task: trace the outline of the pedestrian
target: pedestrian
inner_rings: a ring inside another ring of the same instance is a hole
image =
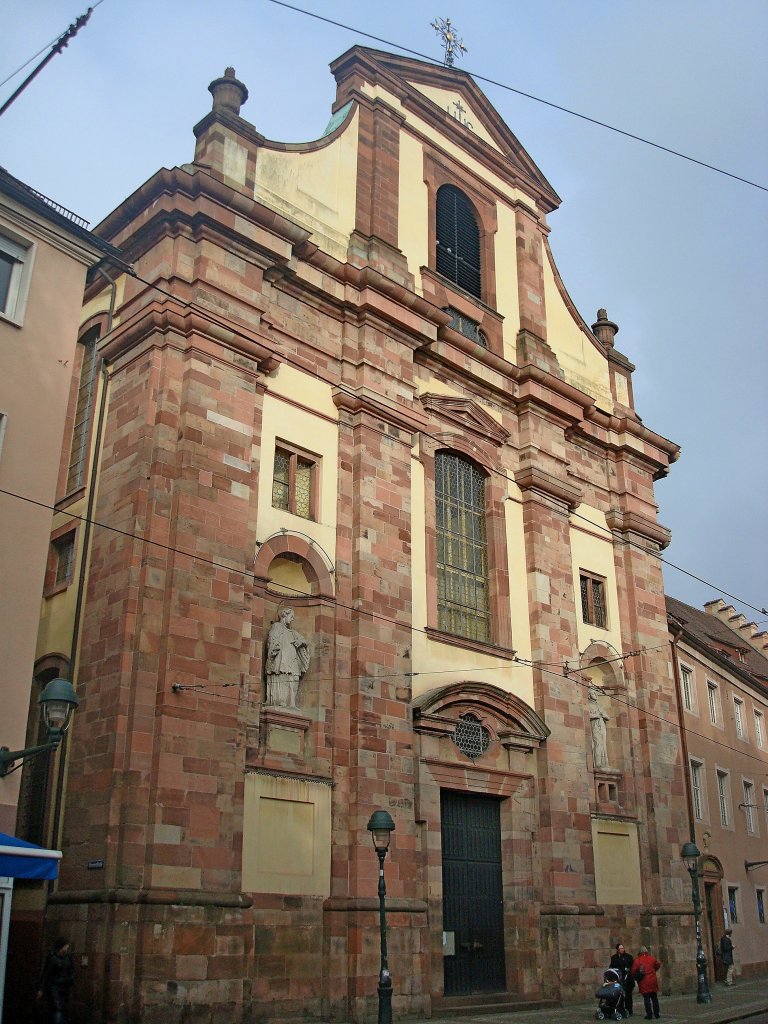
[[[733,986],[734,957],[733,954],[734,945],[732,941],[732,930],[729,926],[720,940],[719,949],[720,956],[723,964],[727,969],[726,974],[725,986]]]
[[[631,954],[627,952],[624,945],[620,941],[615,948],[616,952],[611,956],[610,967],[620,971],[624,991],[625,1001],[625,1010],[628,1017],[633,1015],[633,1004],[632,991],[635,985],[635,981],[631,971],[633,963],[633,958]]]
[[[650,954],[647,946],[642,946],[632,965],[631,972],[637,982],[638,990],[643,997],[645,1009],[645,1020],[659,1019],[660,1015],[658,998],[659,984],[656,972],[661,968],[660,962]]]
[[[70,992],[74,981],[74,966],[70,943],[65,937],[59,937],[46,957],[39,983],[37,996],[39,1001],[45,996],[49,1013],[49,1018],[52,1024],[66,1024],[66,1015]]]

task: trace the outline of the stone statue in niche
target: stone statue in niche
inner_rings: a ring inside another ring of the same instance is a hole
[[[294,613],[291,608],[283,608],[270,628],[267,641],[265,667],[267,705],[278,707],[296,708],[297,696],[300,680],[309,667],[310,657],[308,642],[300,633],[292,628]]]
[[[593,753],[593,763],[595,769],[605,769],[609,768],[607,744],[607,724],[609,717],[602,708],[598,700],[598,690],[590,686],[588,696],[588,706],[590,722]]]

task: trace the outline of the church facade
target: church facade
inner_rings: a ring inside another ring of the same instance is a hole
[[[82,703],[73,726],[63,816],[61,881],[47,908],[49,927],[66,932],[89,958],[81,994],[96,1020],[366,1020],[375,1012],[379,954],[377,861],[366,826],[373,810],[386,809],[396,825],[385,869],[395,1012],[431,1015],[438,1007],[506,992],[510,1000],[588,998],[613,944],[652,945],[674,986],[686,985],[693,956],[688,880],[678,852],[687,835],[686,805],[659,554],[670,538],[656,519],[654,483],[677,457],[677,447],[644,425],[632,406],[632,364],[614,346],[617,327],[602,309],[591,328],[575,310],[551,257],[547,218],[560,202],[551,185],[467,74],[355,46],[332,64],[338,94],[323,138],[305,145],[271,142],[239,114],[248,92],[231,69],[210,85],[214,108],[197,126],[194,162],[157,172],[98,227],[134,266],[110,288],[95,281],[86,294],[82,337],[97,335],[105,382],[102,425],[91,440],[97,479],[76,683]],[[57,594],[38,653],[68,608]]]

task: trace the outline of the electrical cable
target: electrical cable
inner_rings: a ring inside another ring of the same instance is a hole
[[[767,610],[764,606],[759,607],[665,558],[661,553],[650,549],[642,544],[623,538],[621,543],[658,559],[660,563],[669,567],[754,611],[765,614]],[[231,329],[232,324],[223,319],[219,319],[206,308],[192,301],[183,299],[154,282],[142,277],[132,266],[126,263],[123,268],[136,279],[188,309],[193,310],[214,325]],[[580,519],[594,529],[600,531],[615,541],[613,533],[610,529],[573,510],[564,512],[556,506],[532,499],[534,503],[566,518]],[[517,486],[515,479],[499,469],[492,468],[490,472]],[[302,370],[323,383],[328,383],[316,373],[311,373],[302,366]],[[422,431],[423,435],[435,441],[440,440],[427,431]],[[338,381],[336,387],[344,388]],[[382,436],[382,431],[377,431]]]
[[[716,166],[589,116],[521,90],[473,71],[451,68],[453,70],[516,94],[643,144],[761,190],[768,192],[768,186],[757,183]],[[269,2],[295,12],[318,20],[350,32],[357,34],[418,57],[438,66],[445,66],[443,61],[354,27],[287,3],[283,0],[269,0]]]

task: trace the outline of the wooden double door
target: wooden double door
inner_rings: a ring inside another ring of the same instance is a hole
[[[441,819],[443,886],[443,928],[445,935],[444,952],[444,992],[446,996],[469,995],[475,993],[503,991],[506,987],[500,817],[500,801],[490,797],[444,790],[441,794]]]

